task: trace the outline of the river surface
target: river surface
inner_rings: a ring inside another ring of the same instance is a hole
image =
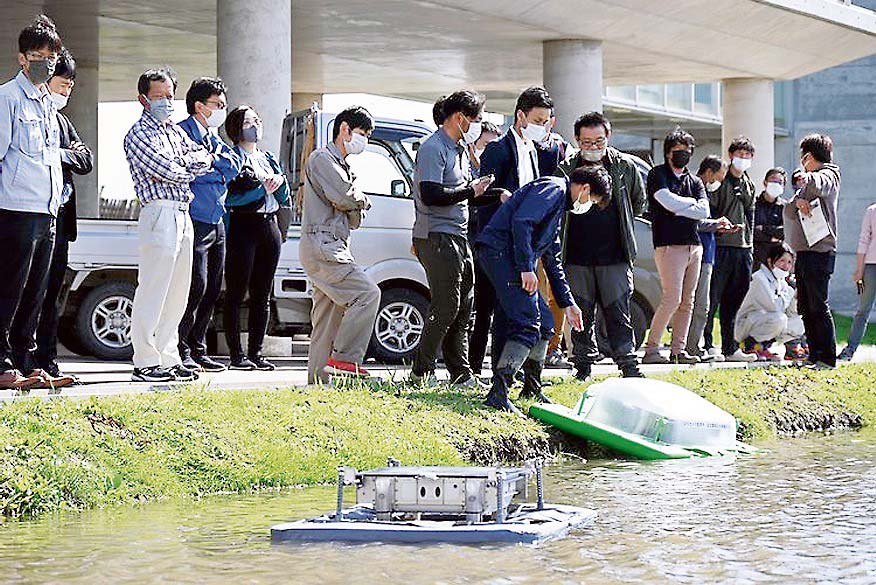
[[[549,467],[546,484],[547,500],[593,507],[600,512],[595,524],[564,539],[537,546],[507,545],[496,546],[272,545],[269,540],[270,524],[311,515],[334,508],[334,489],[323,487],[249,496],[219,496],[197,501],[178,501],[57,515],[41,520],[0,524],[0,581],[11,583],[448,583],[482,583],[500,585],[556,583],[876,583],[876,432],[779,440],[761,445],[762,451],[752,456],[649,463],[621,461],[566,462]]]

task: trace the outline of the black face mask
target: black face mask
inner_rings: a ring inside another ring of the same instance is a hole
[[[672,166],[676,168],[681,169],[686,167],[690,161],[692,154],[691,152],[684,150],[686,151],[673,151],[670,155],[670,159]]]

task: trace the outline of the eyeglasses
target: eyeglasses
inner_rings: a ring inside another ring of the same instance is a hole
[[[604,136],[593,141],[589,140],[579,140],[579,146],[586,149],[593,148],[601,148],[605,146],[607,142],[607,140]]]
[[[32,51],[25,54],[29,61],[44,61],[48,62],[51,66],[55,66],[58,61],[58,56],[54,54],[50,56],[46,56],[37,52]]]
[[[218,109],[222,109],[227,107],[227,104],[224,102],[216,100],[207,100],[204,104],[211,105],[215,105]]]

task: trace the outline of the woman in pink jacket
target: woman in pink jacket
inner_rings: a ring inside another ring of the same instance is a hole
[[[865,333],[870,313],[876,299],[876,203],[866,209],[861,228],[857,250],[857,267],[853,274],[853,280],[857,286],[859,295],[859,305],[854,318],[847,345],[840,353],[837,359],[843,361],[851,361],[856,350]]]

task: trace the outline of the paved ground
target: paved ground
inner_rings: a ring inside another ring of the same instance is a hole
[[[118,362],[104,362],[68,354],[60,359],[62,370],[74,374],[80,378],[82,384],[65,388],[54,392],[45,389],[22,392],[0,389],[0,402],[33,397],[75,397],[102,396],[172,390],[176,384],[131,383],[130,378],[133,367],[130,363]],[[204,373],[198,383],[214,389],[245,389],[302,386],[306,384],[306,356],[272,358],[278,369],[271,372],[252,372],[230,371],[212,374]],[[765,367],[766,363],[720,363],[720,364],[688,366],[659,365],[640,366],[645,375],[691,367],[704,370],[726,368]],[[396,366],[379,366],[372,364],[368,366],[370,373],[387,380],[402,380],[407,378],[410,369]],[[866,346],[859,349],[854,362],[876,361],[876,346]],[[601,375],[618,373],[610,359],[594,366],[594,374]],[[566,376],[573,374],[571,370],[557,369],[546,369],[545,377]],[[438,378],[447,378],[446,370],[439,370]]]

